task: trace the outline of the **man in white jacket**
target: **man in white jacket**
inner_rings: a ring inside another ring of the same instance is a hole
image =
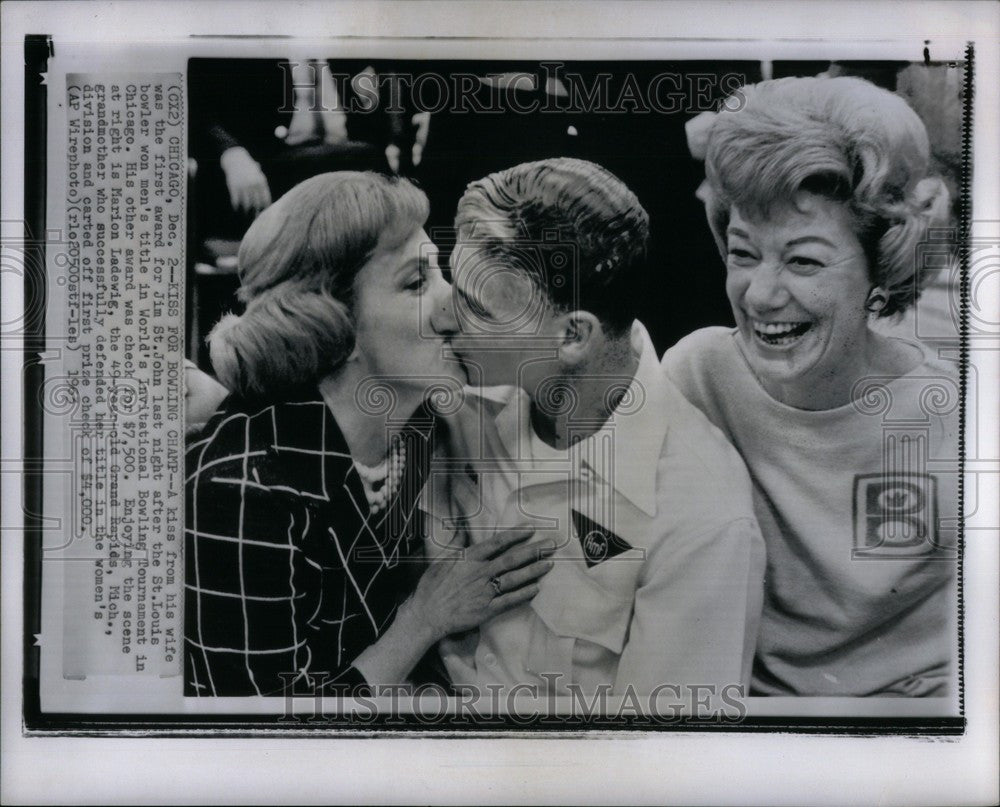
[[[761,607],[765,550],[753,512],[750,481],[741,459],[719,431],[684,398],[663,373],[648,334],[632,313],[648,235],[648,217],[633,193],[608,171],[583,160],[561,158],[523,164],[470,184],[458,206],[452,263],[455,313],[461,332],[452,347],[467,367],[475,394],[451,423],[451,453],[432,476],[424,502],[436,525],[428,537],[428,554],[441,555],[486,538],[501,529],[530,523],[539,542],[556,543],[555,567],[543,578],[534,601],[440,644],[441,657],[455,685],[531,689],[543,695],[605,690],[617,695],[681,694],[687,687],[715,693],[748,683]],[[497,594],[504,591],[504,575],[492,581]]]

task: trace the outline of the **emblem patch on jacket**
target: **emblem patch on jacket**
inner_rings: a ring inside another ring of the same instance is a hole
[[[936,479],[932,475],[896,473],[890,476],[880,474],[856,475],[854,482],[854,546],[852,555],[855,559],[941,556],[954,557],[954,550],[941,544],[942,536],[938,535]]]
[[[621,554],[633,548],[629,543],[619,536],[583,515],[576,510],[572,510],[572,517],[576,533],[583,549],[587,567],[591,568],[597,564]]]

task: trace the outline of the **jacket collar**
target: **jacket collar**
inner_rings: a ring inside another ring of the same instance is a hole
[[[506,456],[516,462],[523,460],[538,461],[542,466],[562,458],[562,466],[558,478],[565,479],[565,459],[569,456],[572,475],[577,478],[597,477],[652,518],[657,513],[657,467],[668,431],[669,403],[665,383],[653,344],[644,326],[637,321],[633,326],[631,336],[633,350],[639,358],[638,368],[621,402],[601,428],[572,447],[569,452],[559,452],[543,443],[533,432],[530,422],[530,399],[523,390],[510,390],[507,402],[497,417],[497,430]],[[532,484],[546,481],[544,469],[532,474]]]
[[[273,404],[271,410],[275,443],[268,447],[270,453],[281,463],[286,475],[298,481],[298,492],[310,499],[338,502],[347,505],[346,499],[351,500],[348,509],[371,528],[377,528],[395,507],[409,513],[426,476],[435,430],[435,421],[427,409],[419,410],[399,433],[406,449],[406,463],[393,506],[372,520],[368,514],[368,504],[364,489],[344,436],[333,415],[318,391],[313,394]],[[401,524],[400,518],[392,523]]]
[[[304,394],[293,399],[272,404],[270,408],[275,441],[269,448],[284,464],[297,469],[295,474],[301,483],[309,486],[302,491],[329,500],[335,498],[346,488],[358,501],[364,501],[363,492],[345,439],[334,417],[317,390],[312,395]]]

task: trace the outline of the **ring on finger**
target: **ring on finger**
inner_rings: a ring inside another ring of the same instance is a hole
[[[494,597],[499,596],[502,592],[502,584],[499,576],[493,576],[489,578],[489,582],[493,589],[494,593]]]

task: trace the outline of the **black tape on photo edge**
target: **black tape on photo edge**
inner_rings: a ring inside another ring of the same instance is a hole
[[[969,266],[972,214],[971,198],[972,178],[972,141],[974,78],[974,44],[970,42],[966,45],[963,96],[962,139],[962,165],[959,207],[960,228],[959,263],[960,284],[959,305],[959,424],[958,447],[959,466],[958,485],[958,551],[957,568],[958,682],[959,714],[965,726],[965,667],[964,662],[965,642],[964,619],[965,482],[968,374],[969,370]]]
[[[23,280],[25,311],[31,304],[30,295],[42,295],[35,308],[41,315],[24,319],[23,340],[23,419],[24,427],[22,471],[23,493],[22,510],[24,555],[23,670],[22,681],[24,726],[28,729],[40,724],[40,653],[34,637],[41,632],[41,554],[42,542],[41,521],[43,497],[44,458],[43,412],[38,402],[45,373],[38,356],[45,350],[45,299],[47,295],[45,258],[47,155],[47,89],[43,77],[53,52],[51,35],[26,35],[24,46],[25,71],[24,206],[24,241],[33,241],[40,252],[38,266],[41,276],[33,280],[30,276],[30,262],[26,261]]]

